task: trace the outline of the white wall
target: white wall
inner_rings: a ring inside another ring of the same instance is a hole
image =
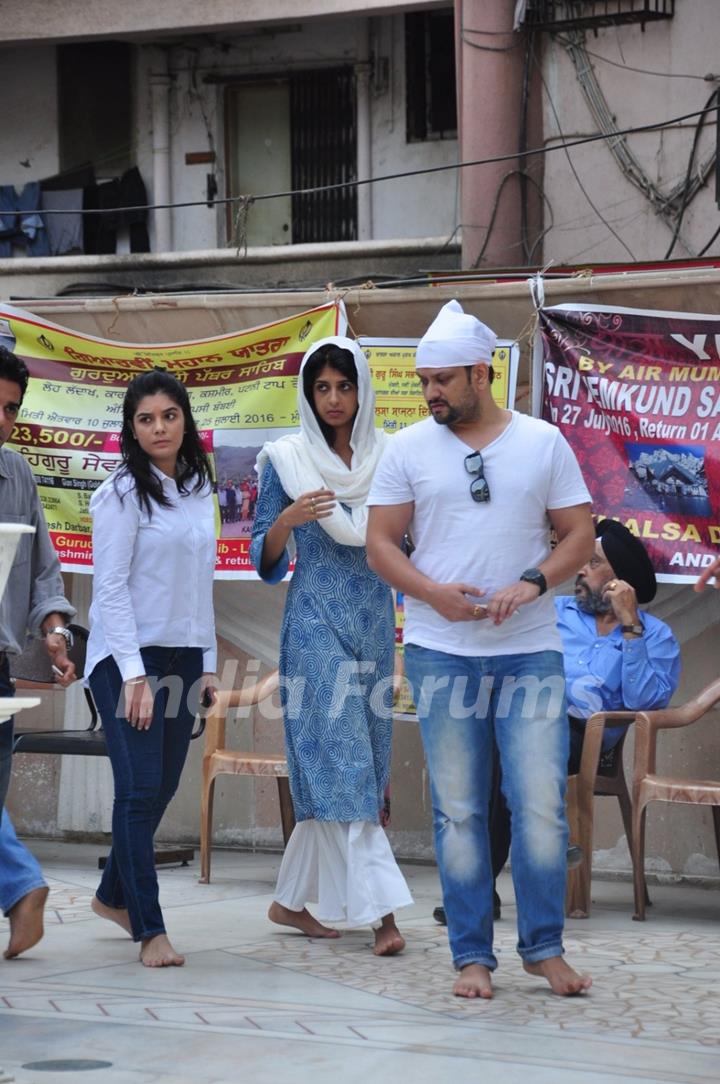
[[[199,41],[170,49],[168,66],[174,83],[171,91],[172,197],[177,202],[205,200],[208,165],[185,165],[185,154],[190,151],[216,150],[219,196],[225,195],[223,108],[223,85],[203,82],[207,76],[264,75],[325,65],[353,64],[357,59],[360,21],[355,18],[308,24],[275,34],[261,33],[230,37],[212,45]],[[372,38],[390,62],[390,83],[380,96],[371,91],[373,175],[455,162],[457,155],[457,140],[409,144],[405,143],[404,36],[402,15],[373,21],[379,33]],[[456,225],[456,173],[447,173],[386,183],[373,187],[373,239],[451,235]],[[203,207],[179,209],[172,215],[175,250],[210,248],[226,244],[224,212]],[[157,65],[158,49],[142,46],[139,51],[137,90],[139,106],[138,144],[141,170],[148,179],[151,142],[147,86],[150,74]]]
[[[3,0],[0,24],[0,41],[9,43],[90,39],[120,36],[146,37],[162,35],[186,35],[193,32],[227,31],[239,22],[265,27],[274,21],[311,19],[350,14],[375,14],[399,9],[403,5],[395,0],[239,0],[205,0],[201,5],[195,0],[160,0],[154,3],[141,0],[82,0]],[[437,7],[443,0],[411,0],[412,8]]]
[[[677,0],[674,19],[647,24],[644,32],[637,26],[601,29],[596,36],[588,32],[586,45],[601,88],[619,128],[649,124],[702,109],[717,81],[703,81],[706,73],[720,74],[717,44],[720,27],[720,6],[716,0]],[[545,155],[545,191],[556,220],[545,239],[545,256],[558,262],[629,261],[633,257],[640,260],[664,259],[673,233],[652,210],[646,198],[623,176],[606,145],[599,143],[569,150],[572,162],[592,202],[622,240],[616,238],[588,203],[562,149]],[[566,140],[593,134],[599,131],[578,83],[575,69],[562,45],[544,35],[544,122],[547,147],[557,145],[559,126],[550,102],[551,97]],[[654,183],[667,193],[685,174],[696,122],[694,118],[671,130],[628,136],[628,145]],[[697,254],[720,223],[720,214],[714,201],[714,172],[688,208],[681,232],[688,245],[677,244],[672,259]],[[696,164],[715,149],[715,114],[709,116],[700,140]],[[661,73],[650,76],[632,68]],[[720,252],[717,242],[708,254]]]
[[[402,15],[391,19],[373,20],[378,32],[373,36],[380,56],[388,56],[390,64],[390,84],[386,93],[372,99],[373,175],[378,176],[400,171],[424,168],[455,163],[458,159],[458,141],[454,139],[406,143],[406,119],[404,20]],[[458,222],[458,171],[452,171],[381,183],[373,187],[373,237],[379,239],[398,237],[451,236]]]
[[[2,105],[2,123],[0,127],[0,184],[10,184],[21,188],[28,182],[52,175],[58,170],[57,107],[57,76],[54,46],[41,46],[33,48],[2,51],[2,61],[0,65],[0,101]]]
[[[135,155],[152,203],[153,198],[152,123],[150,84],[152,76],[166,68],[170,73],[171,195],[174,202],[205,201],[206,175],[214,169],[211,164],[185,165],[187,152],[215,150],[219,197],[225,196],[223,105],[223,85],[205,82],[205,78],[276,74],[326,65],[350,65],[357,62],[365,21],[354,17],[294,24],[275,33],[265,30],[220,37],[213,42],[204,37],[167,45],[141,44],[137,47],[134,80]],[[54,45],[1,50],[0,89],[4,121],[0,134],[0,182],[20,185],[54,173],[58,167],[57,124],[57,81]],[[371,45],[389,62],[389,81],[381,92],[371,84],[372,174],[377,175],[453,163],[457,157],[457,140],[405,143],[404,23],[402,14],[371,20]],[[373,187],[373,239],[450,236],[456,228],[457,173],[450,172],[389,182]],[[225,209],[207,207],[203,205],[173,212],[173,247],[177,252],[226,246]],[[151,248],[155,249],[152,215],[150,223]]]

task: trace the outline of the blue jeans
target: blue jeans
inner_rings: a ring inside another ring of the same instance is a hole
[[[40,866],[32,854],[17,838],[14,827],[7,811],[3,810],[0,822],[0,910],[6,916],[21,899],[34,889],[46,886]]]
[[[13,716],[0,724],[0,814],[3,810],[11,776],[13,739]],[[0,697],[4,698],[14,696],[16,690],[10,680],[8,657],[6,655],[0,664]]]
[[[0,724],[0,910],[6,916],[15,905],[33,889],[46,886],[39,864],[33,855],[17,838],[11,819],[4,808],[4,804],[11,776],[13,731],[13,718]],[[10,681],[8,663],[6,658],[0,665],[0,697],[14,696],[14,687]]]
[[[512,818],[511,864],[518,911],[518,952],[527,963],[561,955],[568,829],[565,812],[568,729],[562,655],[553,651],[489,657],[461,657],[409,644],[405,648],[405,670],[413,691],[431,780],[435,842],[453,962],[458,969],[476,962],[494,970],[492,902],[493,878],[488,827],[494,736],[500,756],[502,787]]]
[[[107,656],[93,670],[88,681],[104,727],[114,779],[115,791],[112,821],[112,846],[96,895],[101,902],[112,908],[127,908],[134,940],[141,941],[165,932],[154,860],[153,837],[167,807],[177,789],[186,757],[198,704],[197,700],[203,664],[202,650],[198,648],[153,647],[141,649],[146,674],[158,682],[151,726],[146,731],[131,727],[124,716],[123,682],[114,658]]]

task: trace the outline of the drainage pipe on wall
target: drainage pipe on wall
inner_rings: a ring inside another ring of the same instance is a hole
[[[358,59],[355,65],[356,85],[356,105],[357,175],[358,180],[368,179],[372,176],[370,74],[369,33],[369,20],[365,19],[361,23],[358,33]],[[357,187],[357,240],[370,240],[373,234],[372,184],[364,184]]]
[[[168,204],[171,200],[170,137],[170,92],[171,80],[167,70],[167,59],[164,53],[159,56],[160,62],[150,76],[152,119],[153,204]],[[158,252],[169,252],[173,251],[172,236],[172,213],[169,207],[160,207],[154,211],[154,249]]]

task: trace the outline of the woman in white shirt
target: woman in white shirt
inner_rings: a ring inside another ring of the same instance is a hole
[[[141,946],[140,961],[148,967],[183,965],[184,959],[169,943],[159,903],[152,837],[179,783],[199,702],[209,707],[215,697],[216,646],[212,602],[212,586],[216,547],[211,470],[192,416],[187,391],[175,377],[155,369],[132,379],[124,400],[120,467],[92,496],[94,575],[87,663],[90,687],[102,719],[115,783],[111,851],[92,906],[96,914],[120,924]]]

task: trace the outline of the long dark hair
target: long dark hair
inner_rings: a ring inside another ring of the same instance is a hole
[[[314,398],[314,384],[319,373],[328,366],[341,374],[357,388],[358,384],[358,375],[356,365],[351,351],[331,343],[321,347],[312,354],[303,370],[303,393],[311,408],[324,438],[330,447],[334,446],[336,432],[333,427],[321,420],[316,408]]]
[[[149,456],[143,451],[133,434],[132,424],[140,402],[143,398],[160,393],[166,394],[183,412],[185,430],[177,461],[176,482],[181,493],[200,490],[213,482],[209,460],[203,449],[191,410],[188,394],[183,384],[176,377],[163,370],[155,369],[135,376],[128,386],[123,405],[123,421],[120,439],[122,463],[115,476],[115,486],[123,475],[132,476],[138,497],[148,514],[152,515],[152,501],[166,508],[170,503],[165,494],[160,480],[152,470]],[[191,489],[186,488],[188,483],[194,479]]]

